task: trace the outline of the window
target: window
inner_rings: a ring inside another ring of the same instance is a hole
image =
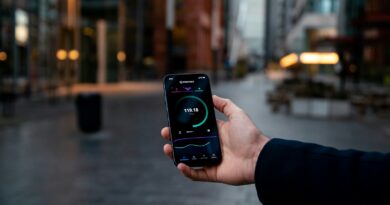
[[[339,1],[337,0],[310,0],[307,5],[309,13],[310,12],[312,12],[322,14],[329,14],[336,13],[336,12],[338,9],[338,5]]]

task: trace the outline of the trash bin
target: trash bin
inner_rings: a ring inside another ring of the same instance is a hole
[[[77,95],[76,99],[77,121],[79,129],[83,132],[91,133],[92,132],[96,132],[100,130],[102,125],[102,98],[100,93],[81,93]]]

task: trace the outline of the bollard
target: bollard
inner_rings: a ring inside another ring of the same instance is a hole
[[[77,95],[76,100],[77,121],[79,129],[83,132],[89,133],[96,132],[100,130],[102,125],[102,97],[100,93],[81,93]]]

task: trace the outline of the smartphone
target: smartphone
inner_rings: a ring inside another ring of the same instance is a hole
[[[171,140],[173,148],[173,157],[175,165],[179,163],[183,163],[191,167],[200,167],[216,165],[221,162],[222,157],[219,137],[211,91],[209,79],[206,74],[169,74],[164,77],[165,104],[167,110],[171,136]]]

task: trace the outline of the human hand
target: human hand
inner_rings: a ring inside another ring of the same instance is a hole
[[[269,139],[260,132],[245,112],[231,101],[214,95],[213,100],[214,105],[217,110],[227,115],[228,121],[217,120],[221,146],[222,156],[222,161],[219,165],[207,167],[200,169],[192,169],[188,166],[182,163],[178,164],[178,168],[184,175],[193,180],[198,181],[220,182],[225,184],[238,185],[249,184],[254,183],[254,175],[257,161],[259,154]],[[165,144],[163,148],[165,154],[172,159],[173,148],[171,144]],[[169,140],[170,138],[169,127],[165,127],[161,130],[161,134],[164,139]]]

